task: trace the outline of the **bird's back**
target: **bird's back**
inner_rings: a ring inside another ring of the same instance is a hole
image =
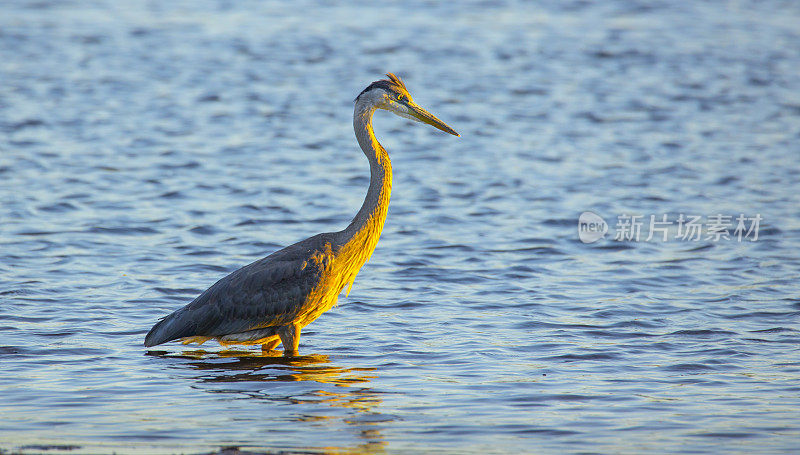
[[[285,325],[300,319],[313,319],[334,304],[341,287],[336,288],[335,273],[331,273],[334,256],[332,244],[334,235],[325,232],[289,246],[235,271],[218,281],[190,303],[161,320],[150,330],[145,339],[145,346],[153,346],[180,338],[197,336],[213,338],[268,327]]]

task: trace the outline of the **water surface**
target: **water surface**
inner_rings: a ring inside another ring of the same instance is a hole
[[[790,453],[800,450],[800,258],[800,8],[790,2],[543,2],[463,2],[453,5],[418,2],[380,8],[367,1],[338,6],[327,2],[42,2],[11,1],[0,5],[0,416],[0,450],[57,453],[76,445],[75,453],[205,453],[234,445],[244,449],[363,452],[544,453]],[[379,112],[376,133],[394,160],[394,193],[382,239],[347,299],[304,330],[300,358],[287,361],[252,350],[170,344],[147,350],[141,344],[150,326],[232,270],[312,234],[344,228],[361,204],[370,174],[351,132],[352,99],[386,70],[402,75],[416,100],[463,134],[461,139]],[[676,218],[680,214],[762,216],[758,240],[675,240],[627,241],[613,240],[617,217],[627,214]],[[592,210],[611,224],[607,238],[588,245],[578,240],[577,219]]]

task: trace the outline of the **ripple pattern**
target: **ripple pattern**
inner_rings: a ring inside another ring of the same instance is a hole
[[[210,453],[232,445],[251,451],[435,453],[797,453],[800,449],[800,178],[800,8],[793,2],[512,2],[498,1],[375,3],[216,1],[135,2],[127,1],[58,2],[47,0],[0,3],[0,424],[0,453]],[[194,349],[172,343],[147,352],[141,343],[152,322],[186,303],[228,272],[309,235],[344,228],[361,204],[370,174],[351,132],[352,98],[386,70],[403,76],[416,100],[463,134],[461,140],[378,113],[376,131],[394,161],[394,193],[382,240],[348,297],[305,330],[299,358],[287,361],[252,350]],[[623,214],[761,215],[759,240],[637,241],[579,242],[576,222],[583,211],[594,211],[612,224]]]

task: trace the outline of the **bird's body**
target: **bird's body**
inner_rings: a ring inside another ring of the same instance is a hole
[[[375,137],[372,127],[372,115],[378,107],[429,124],[455,135],[455,131],[413,103],[402,81],[390,73],[389,79],[375,82],[365,89],[356,100],[354,116],[354,129],[359,144],[369,160],[371,173],[370,185],[363,205],[349,226],[341,231],[319,234],[289,246],[233,272],[220,280],[187,305],[159,321],[145,337],[145,346],[152,346],[177,339],[187,342],[202,342],[214,338],[222,344],[261,344],[264,350],[272,350],[280,341],[287,356],[296,353],[301,329],[335,305],[344,286],[351,286],[359,270],[370,257],[376,246],[386,218],[391,189],[392,171],[388,155]]]

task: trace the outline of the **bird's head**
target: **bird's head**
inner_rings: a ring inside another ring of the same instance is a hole
[[[431,125],[443,131],[456,136],[460,136],[457,132],[433,115],[415,103],[401,79],[392,73],[387,73],[388,79],[375,81],[362,91],[355,100],[357,105],[361,105],[366,107],[384,109],[406,118]]]

